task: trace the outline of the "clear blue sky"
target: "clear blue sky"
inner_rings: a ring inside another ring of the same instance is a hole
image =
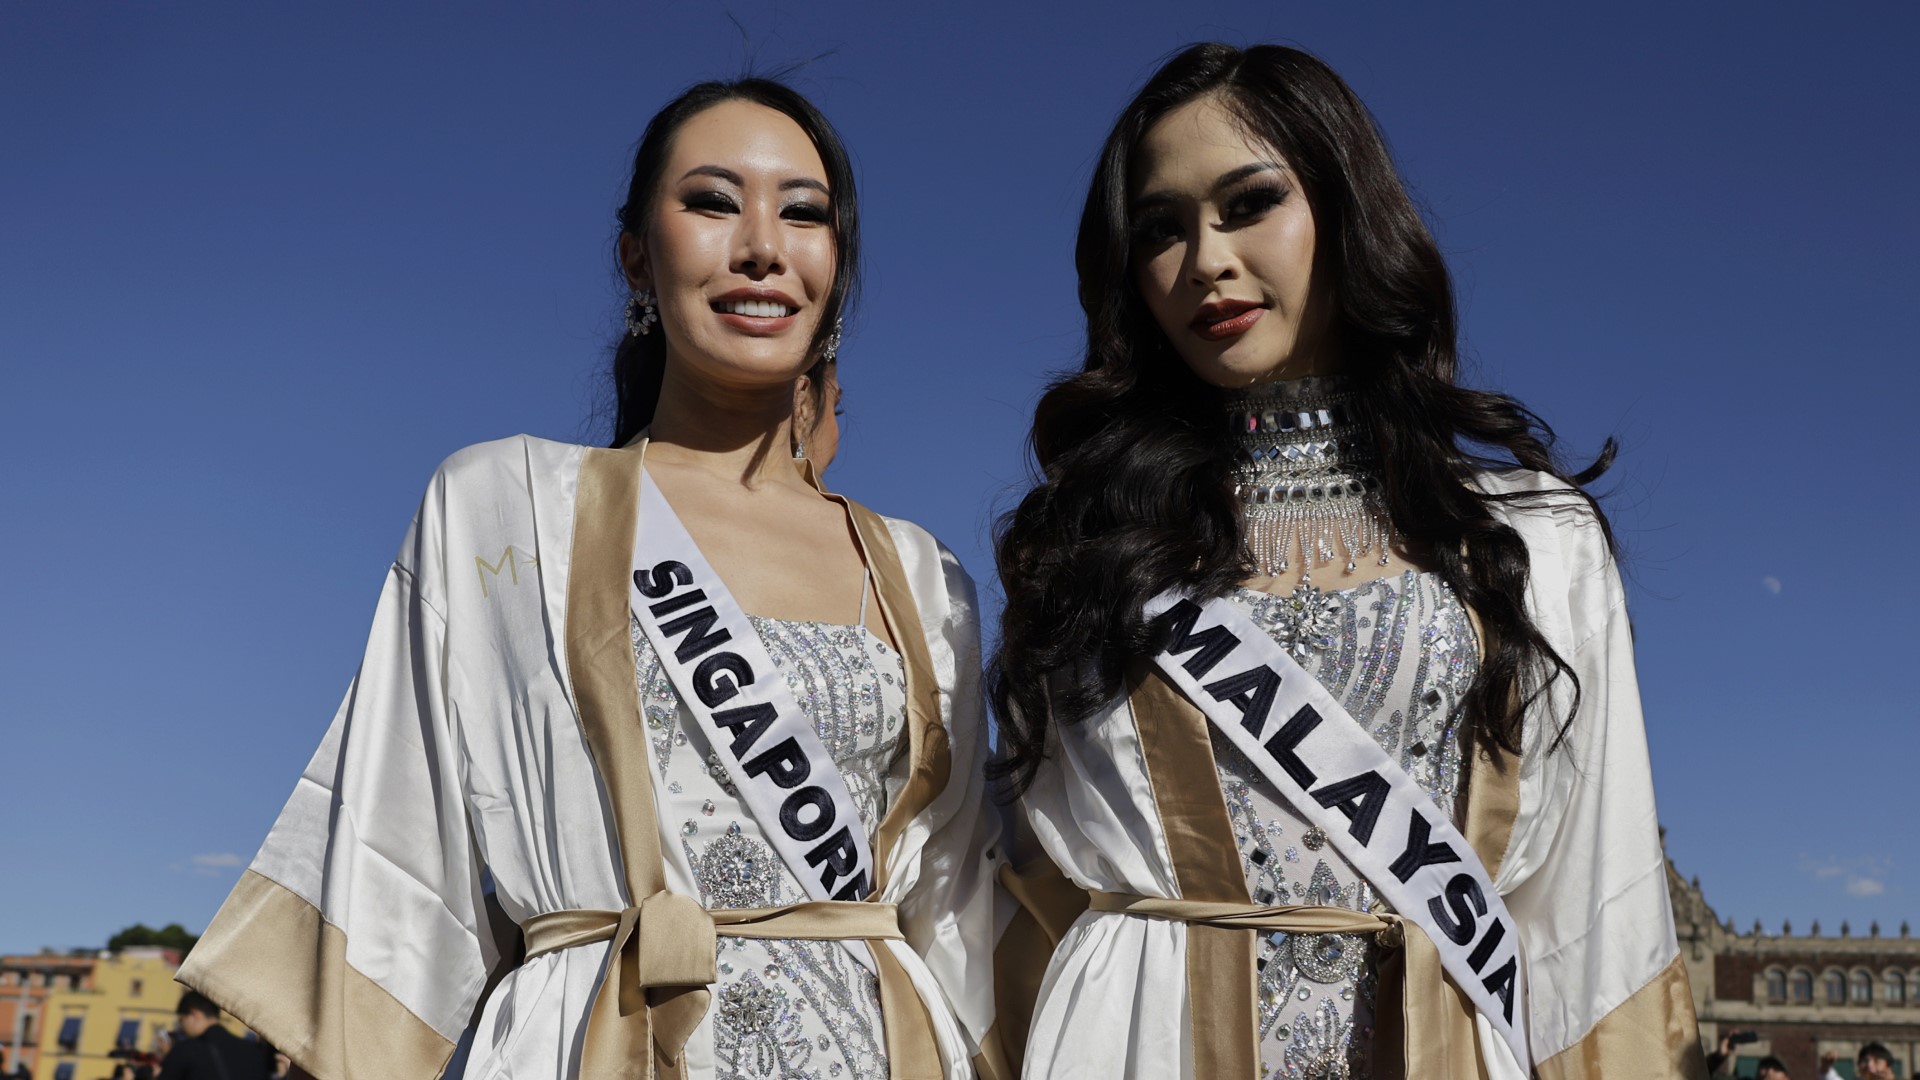
[[[1920,19],[1913,5],[1590,5],[1578,15],[1519,5],[1158,4],[873,6],[740,0],[730,5],[566,4],[534,16],[487,5],[42,4],[0,6],[0,515],[8,548],[0,611],[0,950],[96,945],[134,920],[202,928],[273,820],[354,670],[380,579],[434,464],[461,445],[514,433],[598,439],[591,414],[620,299],[610,269],[611,220],[631,146],[651,112],[688,81],[830,52],[796,79],[838,124],[857,155],[868,254],[865,301],[843,351],[849,427],[835,486],[936,531],[991,588],[987,527],[1023,478],[1023,433],[1044,378],[1077,358],[1071,238],[1091,159],[1112,117],[1161,55],[1192,39],[1295,42],[1327,58],[1375,109],[1457,272],[1473,381],[1514,391],[1555,424],[1577,454],[1615,432],[1626,442],[1611,503],[1626,543],[1661,812],[1677,862],[1738,925],[1920,921],[1916,730],[1915,433],[1920,71],[1909,53]]]

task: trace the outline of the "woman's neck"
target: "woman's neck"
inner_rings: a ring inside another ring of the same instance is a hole
[[[717,479],[753,489],[768,484],[793,485],[803,483],[791,460],[792,384],[748,389],[722,388],[676,375],[676,365],[668,364],[659,400],[649,429],[649,460],[712,474]]]

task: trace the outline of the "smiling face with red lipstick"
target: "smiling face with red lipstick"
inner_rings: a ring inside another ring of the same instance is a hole
[[[621,240],[621,263],[633,288],[653,290],[668,345],[670,376],[699,380],[719,392],[754,393],[771,386],[787,386],[815,362],[809,349],[834,282],[836,253],[827,171],[809,135],[791,117],[750,100],[722,102],[690,118],[674,137],[645,234],[627,233]]]
[[[1152,315],[1183,360],[1202,380],[1220,387],[1245,387],[1277,379],[1329,373],[1326,345],[1329,307],[1313,288],[1316,236],[1314,217],[1302,185],[1279,151],[1254,137],[1218,97],[1209,95],[1189,102],[1164,116],[1143,135],[1134,161],[1129,205],[1134,281]]]

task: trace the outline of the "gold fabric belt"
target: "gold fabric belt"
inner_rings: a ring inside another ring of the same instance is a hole
[[[527,960],[575,946],[612,940],[610,959],[590,1013],[583,1050],[582,1080],[640,1080],[679,1075],[682,1049],[708,1008],[711,984],[717,980],[715,947],[717,937],[820,940],[902,940],[896,905],[870,902],[815,901],[773,908],[707,910],[689,896],[661,890],[624,911],[581,909],[538,914],[523,924]],[[906,972],[885,948],[874,948],[890,1062],[890,1075],[898,1080],[939,1080],[942,1071],[932,1039],[930,1019]]]
[[[1249,1002],[1253,997],[1205,976],[1210,971],[1253,971],[1250,961],[1258,933],[1371,935],[1388,953],[1378,962],[1379,1002],[1401,1001],[1400,1011],[1382,1007],[1376,1016],[1376,1076],[1429,1080],[1478,1080],[1482,1076],[1472,1003],[1447,980],[1437,949],[1421,927],[1398,916],[1315,906],[1265,906],[1248,903],[1168,899],[1095,891],[1090,893],[1090,910],[1184,922],[1191,926],[1188,943],[1190,1010],[1195,1061],[1208,1063],[1209,1075],[1228,1080],[1251,1080],[1261,1075],[1258,1018],[1231,1016],[1234,1001]],[[1213,965],[1213,956],[1244,950],[1248,963]]]
[[[1090,910],[1137,915],[1224,928],[1272,932],[1319,934],[1380,934],[1401,926],[1399,916],[1320,906],[1263,906],[1245,903],[1169,899],[1095,891],[1090,893]]]

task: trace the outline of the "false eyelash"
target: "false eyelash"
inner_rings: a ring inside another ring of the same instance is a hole
[[[1250,186],[1238,193],[1229,201],[1228,210],[1234,213],[1258,213],[1282,205],[1291,193],[1291,188],[1282,184],[1268,183],[1261,183]],[[1257,207],[1248,208],[1247,203],[1251,200],[1259,200]]]
[[[1163,242],[1171,237],[1171,231],[1175,229],[1165,214],[1155,213],[1134,222],[1129,229],[1129,235],[1132,242],[1137,245],[1142,245]],[[1165,235],[1157,234],[1155,230],[1166,229],[1170,232]]]
[[[736,202],[728,195],[715,191],[704,191],[691,194],[684,198],[684,204],[693,209],[724,212],[739,210]]]

